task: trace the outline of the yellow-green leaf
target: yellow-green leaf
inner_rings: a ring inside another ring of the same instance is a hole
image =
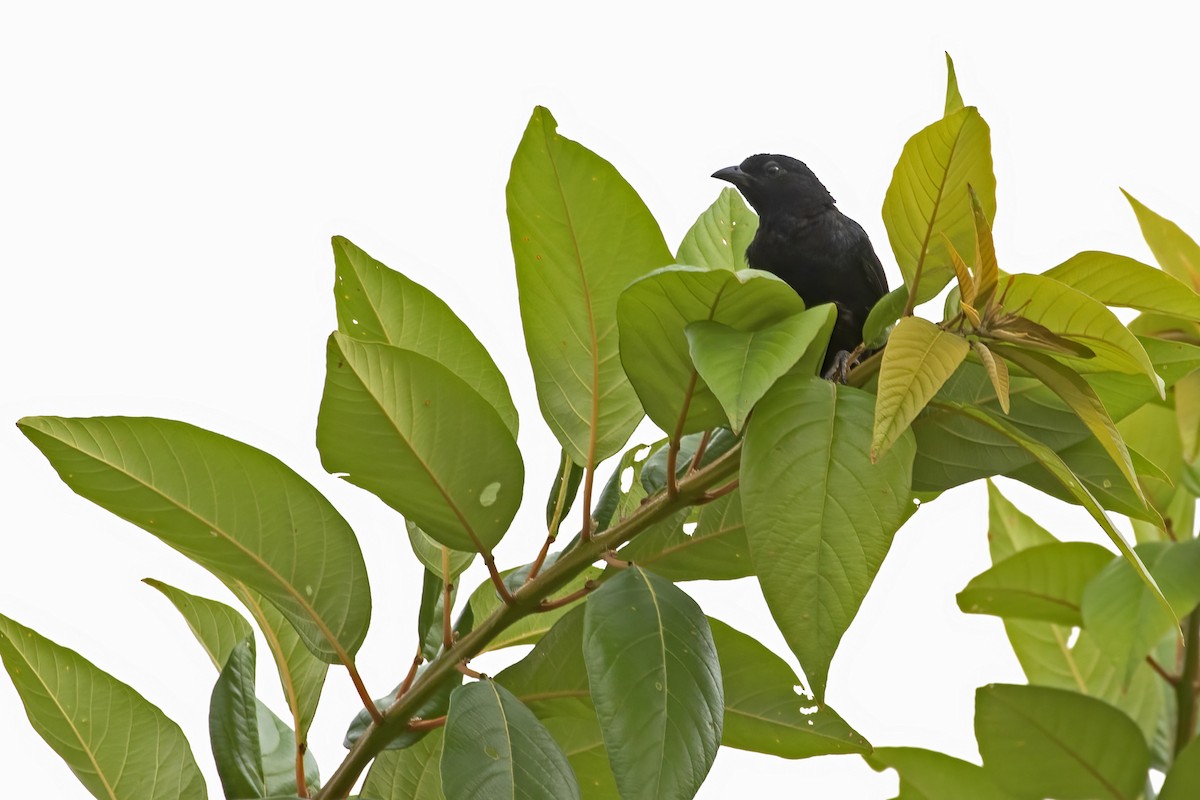
[[[758,217],[745,203],[738,191],[731,187],[722,189],[716,200],[703,212],[685,235],[678,249],[676,263],[735,271],[749,268],[744,255],[758,228]]]
[[[944,331],[922,318],[909,316],[902,319],[892,333],[883,357],[878,385],[871,450],[871,457],[873,461],[886,452],[891,445],[908,427],[911,422],[953,373],[966,356],[970,348],[966,339]]]
[[[1123,189],[1122,192],[1130,203],[1137,217],[1143,236],[1159,264],[1166,272],[1200,292],[1200,246],[1176,224],[1148,208]]]
[[[1128,257],[1099,251],[1084,251],[1042,274],[1069,286],[1107,305],[1130,308],[1177,317],[1200,323],[1200,295],[1189,286],[1170,274]]]
[[[1005,414],[1009,414],[1010,408],[1009,390],[1010,386],[1009,370],[1003,359],[997,359],[988,347],[980,341],[973,341],[972,346],[984,367],[994,387],[998,401]]]
[[[965,107],[941,119],[914,135],[904,147],[884,200],[883,216],[892,248],[906,284],[911,290],[920,274],[916,304],[935,296],[953,276],[953,268],[939,240],[943,233],[959,252],[968,252],[975,247],[975,232],[967,185],[974,187],[988,216],[995,213],[995,186],[990,149],[990,130],[975,107]]]
[[[960,110],[964,107],[964,102],[959,89],[953,60],[948,52],[945,53],[947,69],[947,83],[944,116],[949,116]]]
[[[1084,345],[1094,352],[1094,357],[1084,359],[1071,357],[1067,359],[1077,371],[1087,372],[1115,371],[1130,374],[1144,374],[1162,397],[1164,384],[1141,343],[1104,304],[1052,278],[1033,274],[1017,274],[1012,276],[1004,294],[1004,308],[1044,327],[1054,334]]]
[[[968,192],[970,197],[976,237],[975,296],[980,303],[984,303],[996,289],[999,275],[998,266],[990,224],[979,197],[972,186],[968,185]]]

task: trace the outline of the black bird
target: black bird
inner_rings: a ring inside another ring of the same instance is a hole
[[[790,285],[809,307],[833,302],[838,312],[821,373],[844,381],[851,354],[862,341],[863,326],[873,305],[889,291],[883,268],[862,226],[839,211],[831,194],[803,162],[784,155],[759,154],[749,157],[739,165],[718,170],[711,176],[735,185],[759,215],[759,227],[745,254],[750,267],[773,273]]]

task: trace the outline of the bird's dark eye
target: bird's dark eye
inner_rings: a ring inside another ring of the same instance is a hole
[[[779,164],[775,162],[769,162],[764,168],[764,172],[769,176],[774,176],[783,171]]]

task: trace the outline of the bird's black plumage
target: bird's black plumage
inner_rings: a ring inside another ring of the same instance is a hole
[[[889,291],[883,268],[863,228],[836,208],[834,199],[805,163],[784,155],[757,154],[744,160],[740,165],[719,170],[712,176],[735,185],[759,215],[759,227],[745,254],[750,267],[772,272],[793,287],[808,307],[831,302],[837,305],[838,314],[822,369],[824,374],[862,341],[862,328],[873,305]]]

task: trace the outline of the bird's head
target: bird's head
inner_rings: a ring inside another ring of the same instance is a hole
[[[810,169],[803,162],[785,155],[759,154],[745,159],[740,165],[725,168],[713,173],[712,177],[726,181],[738,188],[752,207],[761,215],[777,211],[804,215],[820,213],[834,204],[834,199]]]

